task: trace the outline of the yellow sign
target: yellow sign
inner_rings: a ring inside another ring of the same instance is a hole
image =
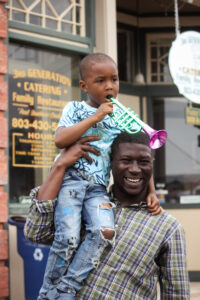
[[[12,167],[39,168],[49,168],[53,163],[58,151],[55,146],[54,139],[54,135],[63,107],[67,104],[66,97],[71,86],[71,79],[64,75],[47,70],[26,68],[19,70],[14,68],[10,80],[10,130],[12,141]]]
[[[187,124],[191,124],[195,125],[200,126],[200,109],[192,107],[186,107],[185,115],[186,117],[186,122]]]

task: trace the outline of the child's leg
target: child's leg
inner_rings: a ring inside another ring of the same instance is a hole
[[[86,229],[88,232],[85,239],[81,244],[78,249],[68,269],[67,273],[61,280],[60,284],[58,285],[58,289],[63,291],[67,293],[76,293],[82,286],[82,282],[87,276],[90,271],[98,266],[99,260],[102,253],[106,246],[114,244],[115,237],[114,222],[114,218],[111,204],[107,195],[106,190],[103,186],[93,186],[91,190],[91,186],[85,198],[84,203],[83,212]]]
[[[80,241],[81,216],[82,210],[82,205],[85,194],[85,186],[84,182],[79,179],[74,178],[74,176],[70,176],[66,173],[60,190],[59,192],[57,204],[55,211],[54,224],[55,222],[55,235],[54,239],[49,255],[46,268],[45,273],[43,284],[39,295],[38,300],[45,299],[54,299],[53,295],[48,298],[46,296],[48,292],[51,293],[60,280],[60,278],[64,275],[71,260],[71,258],[78,246]]]

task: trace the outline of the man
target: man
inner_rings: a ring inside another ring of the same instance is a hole
[[[112,300],[121,299],[125,300],[140,299],[156,299],[157,295],[157,283],[160,283],[161,295],[161,299],[189,299],[189,285],[188,274],[186,264],[186,253],[185,238],[183,229],[176,219],[166,212],[154,216],[148,212],[145,199],[148,192],[148,184],[152,174],[153,162],[153,153],[149,146],[149,139],[145,133],[141,132],[136,135],[131,135],[124,133],[120,134],[115,140],[112,146],[111,163],[114,183],[111,192],[111,198],[115,205],[116,243],[112,249],[106,249],[103,254],[97,268],[90,273],[83,287],[79,293],[76,299],[91,299],[96,300],[101,299]],[[61,163],[59,166],[53,168],[54,175],[52,178],[57,178],[55,184],[51,180],[51,173],[38,192],[37,199],[34,203],[37,203],[38,209],[44,202],[52,205],[52,201],[47,200],[55,198],[59,189],[63,176],[61,170],[63,167]],[[31,213],[27,219],[25,230],[25,234],[30,238],[34,237],[38,242],[38,237],[44,239],[49,235],[49,224],[53,224],[51,215],[51,220],[43,230],[38,230],[32,226],[32,230],[30,224],[34,225]],[[93,151],[88,144],[83,142],[76,147],[88,147],[83,150],[82,155],[87,151]],[[69,155],[65,154],[62,163],[68,159],[68,164],[66,163],[64,167],[69,167]],[[46,217],[47,213],[43,213],[43,222]],[[75,159],[76,155],[70,155]],[[71,154],[76,152],[71,150]]]

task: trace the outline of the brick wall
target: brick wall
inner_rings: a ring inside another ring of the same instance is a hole
[[[8,87],[6,79],[5,81],[5,76],[7,73],[7,46],[5,42],[7,35],[8,30],[7,27],[7,11],[5,7],[7,0],[0,0],[0,131],[1,129],[0,138],[0,300],[6,299],[9,294],[8,273],[8,268],[6,265],[8,258],[8,236],[7,232],[4,228],[4,223],[7,223],[8,217],[8,204],[7,206],[8,196],[5,191],[5,187],[8,183],[8,158],[6,154],[6,150],[8,146],[8,132],[7,127],[8,121],[4,114],[8,108],[7,98],[8,92]]]

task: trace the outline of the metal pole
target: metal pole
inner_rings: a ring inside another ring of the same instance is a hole
[[[179,19],[178,10],[178,1],[176,0],[174,0],[174,4],[175,14],[175,24],[176,36],[177,38],[180,33]]]

